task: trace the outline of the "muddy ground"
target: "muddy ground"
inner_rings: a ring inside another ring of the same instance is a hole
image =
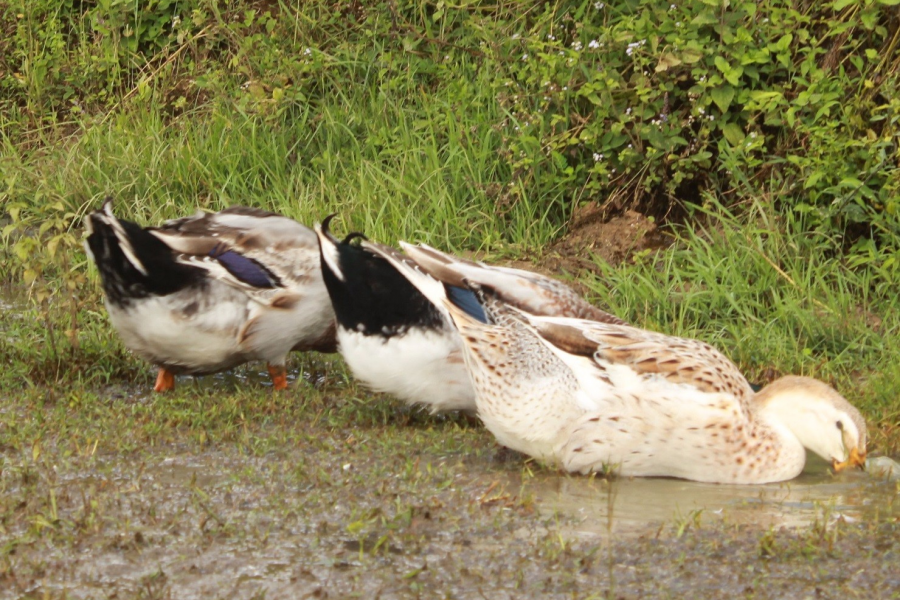
[[[564,475],[498,448],[484,428],[460,416],[432,416],[360,390],[340,377],[322,377],[330,366],[307,368],[306,373],[283,397],[269,391],[261,377],[182,379],[175,395],[151,395],[145,387],[108,386],[98,392],[8,395],[0,435],[0,598],[650,598],[843,598],[900,597],[900,485],[857,471],[832,478],[823,462],[812,462],[799,481],[771,486],[718,486],[663,479],[609,481]]]

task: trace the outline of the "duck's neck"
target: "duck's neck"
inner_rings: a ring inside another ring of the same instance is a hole
[[[494,313],[492,317],[503,322],[504,327],[496,327],[471,320],[459,327],[466,340],[466,359],[475,389],[478,412],[487,427],[504,446],[535,456],[547,458],[553,456],[553,445],[560,429],[583,412],[575,404],[575,397],[578,391],[577,381],[566,365],[557,357],[520,322],[508,315]],[[504,348],[499,354],[497,348]]]
[[[813,433],[807,430],[805,426],[807,422],[803,414],[805,409],[796,403],[789,402],[783,397],[774,397],[765,401],[755,403],[755,423],[760,437],[769,437],[773,446],[772,459],[764,470],[770,470],[779,477],[766,480],[771,481],[790,479],[800,474],[805,466],[807,444],[804,440]]]

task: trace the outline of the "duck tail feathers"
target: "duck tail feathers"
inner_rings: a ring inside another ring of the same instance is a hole
[[[444,311],[444,303],[447,297],[443,284],[428,274],[407,257],[392,248],[371,242],[363,242],[362,246],[371,252],[385,259],[433,304],[440,310]]]
[[[329,228],[330,223],[336,215],[336,213],[329,214],[321,223],[315,224],[314,230],[318,238],[320,252],[321,264],[323,270],[329,271],[340,281],[344,283],[345,279],[341,265],[340,254],[339,250],[340,242],[331,232]]]
[[[89,235],[88,240],[89,250],[97,264],[108,264],[115,261],[116,247],[130,267],[147,277],[148,270],[137,254],[131,237],[126,229],[126,225],[115,216],[112,211],[112,199],[107,197],[100,210],[90,213],[87,218],[85,226]],[[129,223],[134,228],[140,229]]]
[[[433,255],[427,251],[408,256],[401,254],[392,248],[387,251],[380,245],[367,242],[363,245],[387,260],[442,312],[458,325],[474,321],[484,323],[488,320],[478,295],[471,289],[463,278],[457,277],[442,258],[442,254],[435,250]],[[418,248],[401,241],[403,249]]]

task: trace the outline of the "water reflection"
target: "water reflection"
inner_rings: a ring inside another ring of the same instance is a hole
[[[810,460],[802,476],[788,482],[763,485],[735,485],[709,484],[662,478],[615,479],[611,482],[584,477],[549,474],[507,482],[510,489],[520,487],[523,494],[530,494],[543,517],[563,517],[560,527],[575,535],[594,536],[598,534],[635,534],[666,523],[676,525],[687,521],[717,519],[730,523],[753,524],[764,527],[805,527],[822,518],[831,520],[841,518],[851,521],[875,514],[900,514],[894,502],[898,495],[898,485],[894,482],[878,479],[862,471],[846,472],[834,477],[821,460]]]

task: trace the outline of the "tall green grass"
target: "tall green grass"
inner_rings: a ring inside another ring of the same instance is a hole
[[[34,154],[7,144],[2,157],[7,175],[18,190],[30,189],[39,193],[28,202],[20,195],[9,205],[22,207],[21,219],[45,217],[48,204],[58,200],[81,216],[108,194],[118,198],[122,216],[147,223],[176,216],[197,207],[218,209],[237,203],[275,209],[308,223],[334,211],[345,217],[347,225],[389,242],[405,236],[462,246],[514,243],[533,248],[547,243],[559,231],[559,219],[546,217],[555,204],[520,193],[505,209],[497,204],[497,196],[509,193],[494,182],[509,179],[499,173],[508,167],[497,157],[499,140],[489,125],[491,117],[478,114],[454,117],[438,103],[410,100],[411,106],[388,106],[375,92],[362,88],[352,100],[354,106],[327,105],[315,110],[298,110],[276,122],[234,110],[198,111],[171,121],[156,111],[124,113],[99,124],[84,124],[68,143]]]

